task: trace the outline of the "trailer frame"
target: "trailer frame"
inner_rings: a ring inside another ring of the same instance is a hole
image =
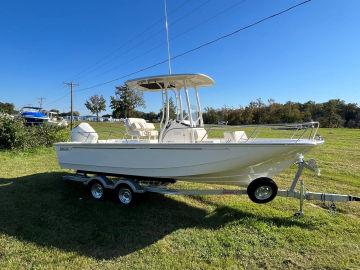
[[[131,193],[126,195],[134,197],[132,194],[155,193],[166,195],[186,195],[190,196],[201,195],[249,195],[249,191],[246,189],[176,189],[168,188],[163,181],[159,181],[156,185],[154,180],[147,183],[144,178],[128,177],[120,177],[113,179],[109,179],[109,176],[113,176],[115,175],[97,174],[89,176],[89,175],[94,173],[81,171],[73,175],[67,175],[63,176],[63,180],[71,182],[79,182],[86,186],[88,186],[95,182],[100,183],[105,190],[122,190],[125,186],[126,192]],[[330,208],[332,211],[336,211],[336,207],[335,202],[343,202],[360,201],[360,196],[346,195],[341,194],[306,191],[304,181],[301,176],[304,169],[308,169],[314,172],[319,176],[320,175],[320,171],[315,160],[311,159],[305,161],[303,156],[299,155],[298,161],[296,162],[297,168],[296,172],[291,182],[289,189],[285,190],[278,189],[276,196],[299,199],[299,209],[295,214],[295,216],[300,217],[304,215],[304,203],[306,199],[307,201],[314,200],[324,202],[330,202]],[[296,191],[296,187],[300,181],[300,189]],[[120,197],[119,198],[120,202],[124,204]],[[168,183],[174,183],[172,181]]]

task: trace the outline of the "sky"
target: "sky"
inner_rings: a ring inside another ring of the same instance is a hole
[[[116,85],[122,85],[125,80],[150,75],[168,74],[168,65],[164,64],[117,81],[87,90],[85,88],[123,76],[163,60],[167,58],[163,0],[108,0],[104,1],[88,0],[49,0],[3,0],[0,9],[0,101],[14,103],[17,108],[27,105],[38,105],[38,98],[44,97],[43,106],[46,110],[55,108],[61,111],[70,111],[70,91],[62,84],[71,80],[81,85],[74,90],[74,109],[84,114],[89,114],[84,105],[86,99],[95,94],[103,94],[109,106],[110,95],[114,95]],[[172,66],[173,73],[205,73],[215,80],[215,87],[200,90],[202,107],[235,107],[247,105],[251,101],[260,98],[265,101],[271,98],[278,102],[295,101],[304,102],[310,100],[321,102],[337,97],[348,102],[360,103],[360,0],[314,0],[285,14],[243,31],[235,35],[173,61]],[[167,0],[171,56],[173,56],[287,8],[302,1],[277,0]],[[145,97],[146,107],[144,111],[158,111],[161,105],[161,98],[158,94],[146,93]]]

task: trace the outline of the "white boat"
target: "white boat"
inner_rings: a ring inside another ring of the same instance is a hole
[[[204,127],[198,89],[202,87],[212,86],[214,82],[210,77],[202,74],[177,74],[146,77],[125,82],[129,88],[141,91],[161,91],[163,100],[162,118],[160,122],[160,132],[156,131],[154,125],[147,123],[142,119],[132,118],[126,119],[127,136],[119,139],[99,140],[96,132],[87,124],[81,124],[72,131],[72,141],[55,144],[60,167],[80,172],[122,176],[133,179],[155,181],[165,181],[176,180],[248,186],[253,180],[261,178],[271,178],[285,169],[314,147],[325,142],[316,134],[319,124],[315,122],[286,125],[271,125],[266,127],[276,131],[293,130],[291,138],[257,138],[261,126],[247,126],[243,130],[226,132],[223,138],[214,139],[208,137],[208,131]],[[169,94],[174,92],[177,108],[177,114],[176,119],[170,119],[169,110]],[[190,89],[194,89],[195,109],[190,102]],[[186,104],[183,108],[183,98]]]
[[[67,121],[61,117],[60,117],[58,113],[53,111],[49,111],[48,113],[47,111],[48,118],[49,116],[49,120],[48,122],[49,124],[61,127],[67,127],[68,125]]]

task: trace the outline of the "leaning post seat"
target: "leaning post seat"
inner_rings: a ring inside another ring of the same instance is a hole
[[[145,119],[139,118],[127,118],[125,121],[125,125],[127,134],[133,138],[134,137],[138,138],[143,137],[149,137],[149,139],[152,137],[157,138],[158,134],[158,132],[155,128],[154,124],[145,122]]]

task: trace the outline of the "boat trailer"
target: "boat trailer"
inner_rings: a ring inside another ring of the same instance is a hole
[[[304,180],[300,179],[302,173],[305,168],[315,172],[319,176],[320,172],[314,159],[307,160],[306,162],[301,154],[296,162],[297,170],[291,184],[290,188],[286,190],[278,190],[276,184],[269,178],[259,178],[252,181],[247,189],[172,189],[167,187],[163,181],[158,184],[152,184],[155,182],[148,182],[129,177],[122,177],[111,179],[105,174],[87,175],[93,172],[77,172],[76,174],[63,176],[63,180],[69,182],[77,182],[81,183],[89,188],[90,196],[96,200],[103,200],[105,196],[105,190],[110,190],[115,192],[115,198],[121,205],[126,206],[132,205],[135,199],[136,195],[148,192],[166,195],[186,195],[190,196],[201,195],[248,195],[251,200],[257,203],[265,203],[270,201],[277,196],[284,197],[295,198],[299,200],[299,211],[295,212],[295,216],[300,217],[304,215],[304,201],[316,200],[324,203],[329,202],[329,208],[332,212],[336,211],[336,207],[335,202],[343,202],[360,201],[360,196],[347,195],[306,191]],[[300,189],[296,191],[296,187],[300,181]],[[249,188],[253,183],[257,183],[254,188]],[[270,189],[272,183],[276,187]]]

